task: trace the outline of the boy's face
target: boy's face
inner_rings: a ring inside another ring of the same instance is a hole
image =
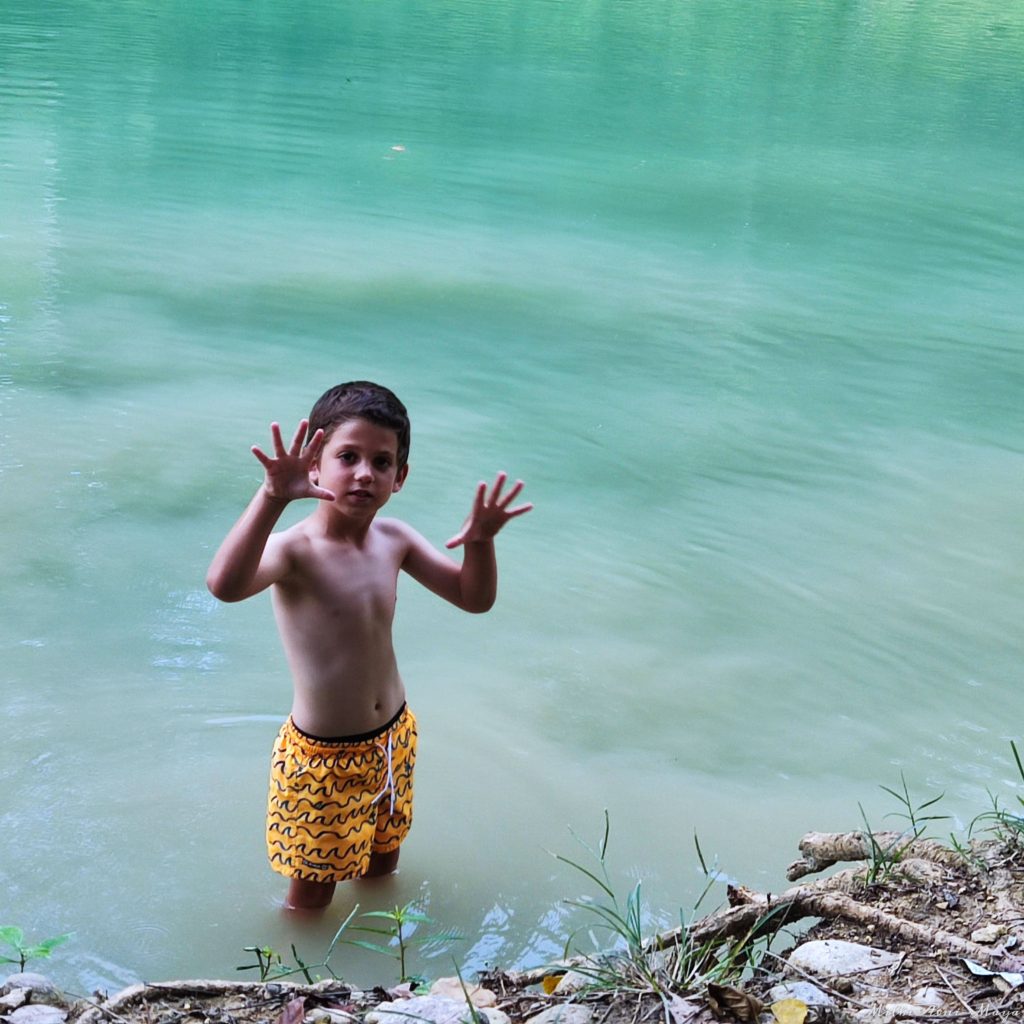
[[[408,464],[398,468],[397,461],[398,438],[396,432],[361,418],[354,418],[338,425],[325,440],[311,474],[313,481],[336,494],[335,506],[351,514],[373,514],[401,489],[408,471]]]

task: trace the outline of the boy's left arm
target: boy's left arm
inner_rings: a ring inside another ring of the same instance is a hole
[[[517,481],[506,493],[502,494],[508,476],[503,472],[498,474],[489,492],[486,484],[482,482],[477,487],[471,511],[460,531],[445,544],[447,549],[464,546],[463,563],[458,567],[415,534],[402,567],[419,582],[463,610],[478,613],[488,611],[495,601],[497,586],[497,569],[493,540],[508,521],[531,510],[532,502],[510,507],[523,489],[523,481]]]

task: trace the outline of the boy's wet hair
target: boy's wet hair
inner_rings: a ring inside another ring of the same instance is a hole
[[[333,430],[342,423],[355,418],[362,418],[378,426],[394,430],[397,436],[397,465],[399,469],[407,463],[410,446],[410,424],[406,408],[393,392],[384,387],[369,381],[353,381],[333,386],[317,400],[309,416],[307,439],[311,439],[318,429],[324,429],[325,442]]]

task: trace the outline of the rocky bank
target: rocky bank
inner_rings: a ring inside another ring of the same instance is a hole
[[[899,1020],[966,1021],[984,1024],[1024,1021],[1024,841],[1013,831],[954,850],[935,842],[895,833],[809,833],[800,842],[801,858],[790,866],[787,877],[798,884],[776,895],[731,886],[728,905],[683,929],[651,937],[639,947],[592,955],[528,972],[491,972],[465,985],[457,978],[441,979],[424,992],[405,986],[360,991],[333,977],[308,986],[284,980],[260,982],[176,981],[135,986],[113,995],[69,1002],[40,974],[11,974],[0,988],[0,1020],[8,1024],[411,1024],[640,1024],[647,1021],[687,1024],[735,1021],[739,1024],[884,1024]],[[844,862],[855,864],[809,883],[800,880]]]

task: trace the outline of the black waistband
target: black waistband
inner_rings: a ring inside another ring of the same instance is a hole
[[[307,732],[298,727],[292,719],[291,723],[294,729],[304,737],[316,743],[327,745],[336,745],[363,742],[374,739],[390,730],[402,716],[407,708],[404,701],[393,717],[385,724],[373,730],[363,733],[339,737],[322,737]]]

